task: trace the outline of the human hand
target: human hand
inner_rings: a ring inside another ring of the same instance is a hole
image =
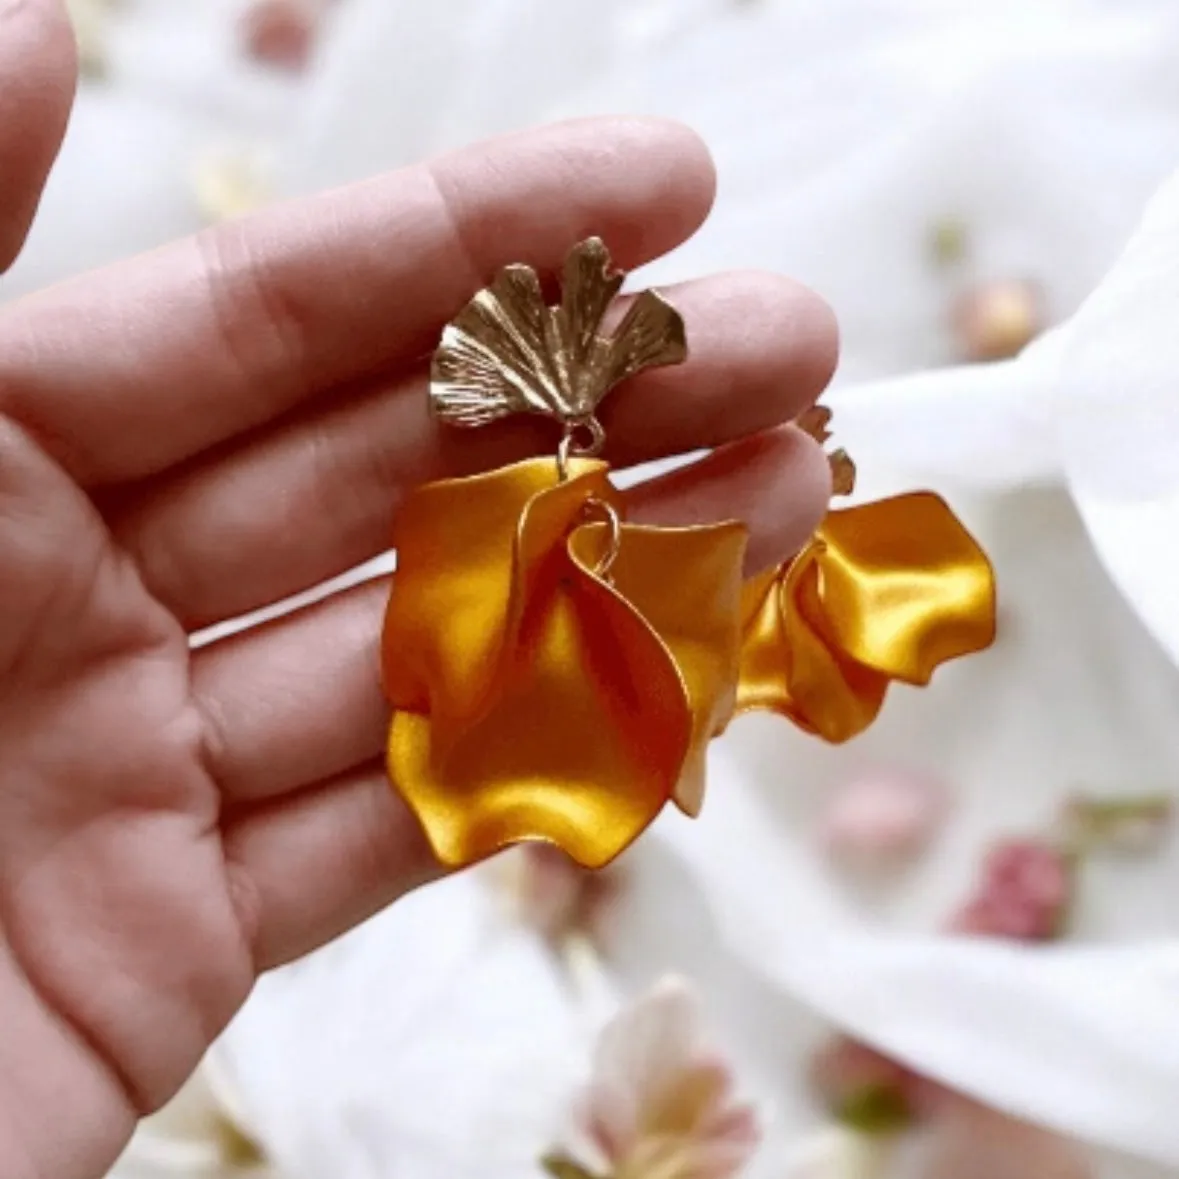
[[[704,220],[714,191],[706,149],[686,130],[657,121],[601,120],[528,132],[258,216],[0,308],[0,1170],[7,1179],[94,1179],[116,1158],[138,1119],[176,1091],[263,971],[303,954],[357,923],[436,871],[416,825],[386,782],[380,759],[388,716],[379,687],[377,649],[387,585],[365,583],[272,623],[190,651],[190,634],[312,587],[382,551],[398,501],[418,481],[492,465],[552,445],[543,427],[515,424],[454,438],[428,417],[426,358],[446,320],[504,263],[523,260],[551,272],[574,242],[599,233],[625,268],[670,250]],[[630,492],[632,518],[669,524],[739,517],[751,524],[750,571],[780,560],[803,544],[824,511],[829,479],[819,448],[787,423],[812,402],[832,373],[836,344],[830,313],[797,285],[769,275],[728,274],[687,284],[670,293],[687,320],[693,353],[685,366],[643,374],[614,396],[603,413],[614,465],[719,446],[703,461]],[[55,0],[0,0],[0,267],[16,254],[63,130],[75,71],[70,31]]]

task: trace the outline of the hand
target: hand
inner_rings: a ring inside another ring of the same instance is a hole
[[[715,183],[705,148],[683,128],[655,121],[604,119],[518,135],[259,216],[0,308],[0,1172],[8,1179],[94,1179],[118,1155],[138,1119],[174,1093],[263,971],[307,952],[367,917],[436,871],[417,828],[386,782],[380,760],[386,722],[375,657],[387,585],[365,583],[271,624],[189,651],[192,632],[306,590],[382,551],[398,501],[417,482],[552,447],[548,432],[519,424],[455,437],[428,418],[425,362],[443,324],[501,264],[523,260],[551,270],[578,239],[600,233],[628,268],[673,248],[705,218]],[[803,544],[823,512],[829,484],[821,452],[787,423],[812,402],[831,374],[836,346],[831,316],[813,296],[784,279],[745,272],[688,283],[670,293],[687,320],[694,354],[687,365],[642,376],[611,398],[604,416],[615,464],[717,446],[692,467],[634,489],[633,516],[678,524],[742,516],[752,527],[751,570],[782,559]],[[0,266],[16,253],[65,122],[74,69],[70,34],[55,0],[0,1]]]

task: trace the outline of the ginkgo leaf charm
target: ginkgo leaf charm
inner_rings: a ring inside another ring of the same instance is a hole
[[[501,270],[489,287],[477,294],[445,330],[433,362],[430,398],[439,419],[457,426],[476,427],[516,413],[542,414],[572,426],[589,423],[606,394],[618,383],[646,368],[681,363],[688,353],[681,316],[655,292],[640,293],[613,334],[601,334],[602,320],[620,289],[625,276],[613,270],[609,253],[602,241],[594,237],[573,248],[563,270],[561,303],[547,306],[538,274],[530,265],[512,265]]]

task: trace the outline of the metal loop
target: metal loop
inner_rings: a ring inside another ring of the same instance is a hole
[[[593,415],[566,422],[565,432],[558,447],[557,456],[558,475],[561,482],[567,481],[569,459],[575,457],[596,457],[602,452],[606,439],[605,430]],[[578,439],[579,432],[584,430],[589,432],[588,441]]]
[[[620,553],[622,540],[622,528],[619,514],[609,502],[592,496],[585,503],[583,513],[588,522],[594,522],[594,515],[600,516],[599,522],[604,523],[609,529],[609,541],[606,550],[592,571],[595,576],[604,581],[608,581],[613,567]]]

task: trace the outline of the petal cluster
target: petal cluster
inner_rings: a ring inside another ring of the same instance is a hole
[[[847,741],[868,727],[877,718],[892,681],[924,687],[940,664],[987,648],[994,641],[996,607],[994,574],[988,558],[947,505],[933,493],[917,492],[830,513],[812,541],[794,561],[751,581],[746,587],[739,710],[771,709],[833,744]]]
[[[739,659],[741,575],[747,531],[738,523],[666,530],[620,523],[616,538],[596,507],[624,511],[603,462],[576,459],[562,481],[552,460],[537,459],[473,477],[425,485],[402,508],[395,533],[399,568],[384,631],[384,681],[394,712],[387,751],[390,777],[418,816],[440,861],[462,867],[515,843],[532,840],[556,844],[585,867],[601,867],[625,849],[670,800],[694,814],[702,802],[705,747],[733,715]],[[604,559],[617,541],[617,554],[606,572]]]

